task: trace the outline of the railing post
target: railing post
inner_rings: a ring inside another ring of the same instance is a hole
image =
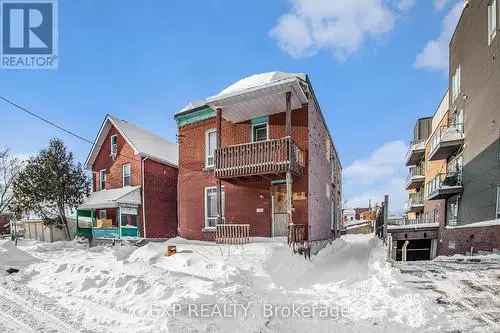
[[[222,146],[222,137],[221,133],[222,129],[222,110],[221,108],[217,108],[216,113],[216,150],[219,151]],[[221,224],[222,222],[222,186],[220,178],[217,178],[216,184],[217,192],[217,207],[218,209],[217,224]]]
[[[292,129],[291,112],[291,92],[286,92],[286,135],[288,138],[287,142],[287,146],[288,160],[290,164],[288,166],[286,176],[287,198],[287,211],[289,218],[289,223],[293,223],[292,216],[292,176],[290,168],[291,168],[291,157],[292,153],[291,144]]]

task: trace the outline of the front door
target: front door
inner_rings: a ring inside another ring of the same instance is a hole
[[[288,232],[288,221],[289,219],[287,210],[286,189],[286,184],[281,184],[279,185],[273,185],[272,190],[272,236],[274,237],[287,236]]]

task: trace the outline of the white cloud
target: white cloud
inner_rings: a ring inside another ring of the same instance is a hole
[[[435,10],[439,10],[437,11],[444,9],[446,6],[450,1],[451,0],[434,0],[434,6]]]
[[[401,0],[397,3],[397,7],[399,10],[404,12],[407,11],[412,8],[415,4],[415,0]]]
[[[385,194],[390,195],[390,212],[402,212],[405,203],[407,199],[407,194],[405,190],[405,178],[407,171],[404,165],[404,158],[407,151],[407,145],[402,141],[392,141],[384,144],[373,152],[365,159],[356,160],[344,169],[344,189],[347,201],[346,207],[363,207],[367,206],[370,199],[373,203],[382,201]]]
[[[280,17],[276,25],[270,32],[270,36],[276,39],[280,48],[293,57],[302,57],[315,55],[320,49],[330,50],[338,60],[343,60],[358,50],[366,40],[378,38],[393,29],[398,13],[407,11],[415,4],[415,0],[292,0],[292,8],[290,12]]]
[[[437,39],[431,40],[427,43],[423,50],[417,55],[414,66],[419,69],[439,70],[447,72],[449,60],[449,43],[457,24],[463,9],[463,1],[459,0],[443,19],[441,32]]]

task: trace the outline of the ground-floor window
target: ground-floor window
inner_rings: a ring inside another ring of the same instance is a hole
[[[120,210],[121,227],[134,227],[136,228],[138,224],[138,209],[136,208],[129,208],[123,207]]]
[[[447,225],[452,226],[453,226],[457,225],[459,217],[459,203],[460,199],[459,195],[454,197],[450,198],[447,203]]]
[[[217,197],[217,187],[205,187],[205,228],[215,228],[217,223],[218,214]],[[221,197],[222,205],[222,217],[224,220],[225,214],[225,199],[224,188],[222,187],[221,191],[222,199]]]

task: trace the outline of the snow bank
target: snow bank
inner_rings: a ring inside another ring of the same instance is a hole
[[[5,240],[7,241],[0,241],[0,269],[3,271],[8,268],[12,267],[16,268],[20,268],[41,261],[24,251],[17,248],[12,241]]]
[[[443,321],[435,307],[434,299],[404,285],[402,276],[384,261],[384,249],[379,240],[369,235],[347,235],[322,249],[310,262],[301,256],[291,254],[291,250],[283,240],[258,239],[253,243],[243,246],[222,246],[207,242],[189,241],[177,238],[164,243],[151,243],[139,248],[129,245],[88,249],[77,242],[61,242],[48,245],[38,244],[26,246],[23,250],[42,260],[28,267],[25,273],[28,286],[57,301],[58,306],[78,315],[86,330],[101,332],[173,332],[182,331],[291,332],[313,331],[318,332],[342,331],[347,332],[398,332],[404,329],[422,330]],[[243,318],[192,318],[183,313],[175,317],[154,314],[152,307],[165,309],[177,304],[187,306],[194,303],[199,304],[248,304],[249,317]],[[274,315],[268,316],[262,312],[263,307],[270,304],[277,306],[299,304],[319,304],[346,309],[346,317],[329,320],[292,320]],[[169,257],[164,256],[166,244],[176,244],[178,253]]]

